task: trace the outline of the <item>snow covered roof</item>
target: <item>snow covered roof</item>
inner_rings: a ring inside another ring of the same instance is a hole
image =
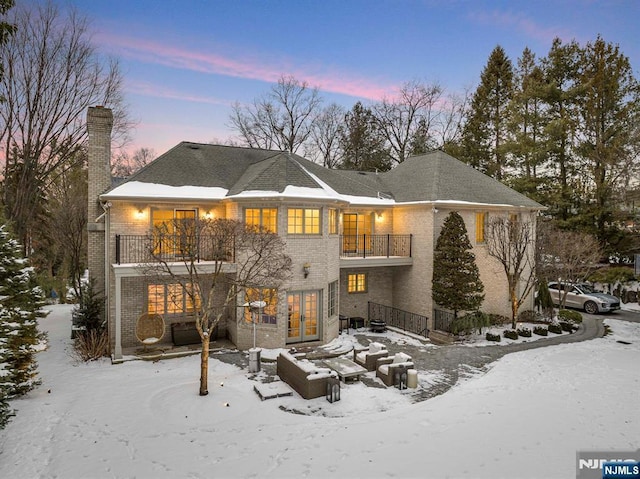
[[[378,173],[327,169],[295,154],[278,151],[182,142],[100,197],[104,200],[208,200],[255,198],[303,199],[324,200],[364,206],[388,206],[399,204],[449,202],[517,206],[538,209],[541,205],[450,156],[438,151],[408,159],[389,172]]]

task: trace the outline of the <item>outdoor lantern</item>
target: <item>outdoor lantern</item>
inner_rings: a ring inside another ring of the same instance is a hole
[[[303,268],[304,278],[307,278],[310,272],[310,262],[309,264],[308,262],[303,264]]]
[[[404,366],[397,366],[394,376],[394,384],[398,389],[402,390],[407,388],[407,368]]]
[[[326,400],[331,403],[335,402],[340,400],[340,382],[339,378],[335,377],[331,377],[327,379],[326,390]]]

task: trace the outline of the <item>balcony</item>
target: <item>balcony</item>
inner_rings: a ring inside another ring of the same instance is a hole
[[[144,235],[115,235],[115,264],[136,264],[166,262],[212,262],[234,262],[235,254],[233,242],[228,239],[215,236],[197,236],[163,235],[156,236]]]
[[[378,266],[403,265],[409,265],[413,264],[412,255],[412,234],[398,235],[388,234],[390,235],[341,235],[340,240],[340,267],[367,266],[373,267]]]

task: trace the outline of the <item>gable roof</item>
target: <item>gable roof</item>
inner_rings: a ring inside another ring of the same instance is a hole
[[[391,171],[378,173],[328,169],[292,153],[270,150],[182,142],[103,195],[103,199],[208,199],[252,197],[278,197],[328,199],[363,205],[389,205],[403,203],[461,202],[543,208],[538,203],[448,155],[438,151],[407,159]]]

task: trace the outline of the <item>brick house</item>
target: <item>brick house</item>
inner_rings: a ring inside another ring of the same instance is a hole
[[[381,305],[393,312],[409,312],[426,320],[419,333],[432,329],[434,305],[430,295],[433,266],[433,250],[443,222],[450,211],[457,211],[464,218],[485,287],[483,311],[510,316],[506,282],[500,265],[486,253],[483,235],[487,217],[515,215],[534,220],[542,206],[439,150],[408,159],[387,173],[370,173],[327,169],[299,156],[285,152],[182,142],[118,185],[112,183],[109,166],[112,114],[107,108],[93,107],[88,110],[89,155],[88,256],[90,275],[106,291],[111,352],[115,361],[122,359],[123,349],[139,346],[133,329],[141,313],[152,310],[162,312],[167,326],[189,319],[189,305],[168,306],[167,297],[172,295],[170,284],[154,284],[140,271],[135,251],[136,238],[145,237],[155,223],[178,217],[199,218],[204,217],[227,218],[261,224],[285,237],[287,254],[293,259],[292,281],[266,307],[256,325],[257,345],[270,348],[326,343],[337,337],[341,325],[340,316],[368,318],[370,304]],[[238,308],[230,308],[216,334],[229,338],[239,349],[251,348],[253,324],[243,319],[242,297],[238,299]],[[532,299],[522,309],[532,309]],[[171,334],[165,334],[164,341],[171,342]]]

